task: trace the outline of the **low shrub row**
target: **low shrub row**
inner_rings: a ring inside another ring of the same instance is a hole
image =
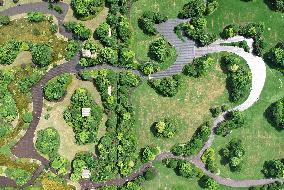
[[[211,128],[209,127],[209,123],[207,122],[199,127],[195,132],[190,140],[186,143],[176,144],[171,150],[172,153],[178,156],[191,156],[196,154],[200,151],[204,144],[208,140],[211,133]]]
[[[221,45],[226,46],[231,46],[238,47],[244,49],[245,52],[250,52],[250,48],[245,40],[237,42],[226,43],[222,43]]]

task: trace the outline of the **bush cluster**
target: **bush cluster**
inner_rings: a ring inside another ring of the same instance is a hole
[[[273,160],[265,161],[264,166],[263,164],[263,169],[262,171],[265,176],[265,177],[270,178],[283,178],[284,164],[284,159],[277,159]]]
[[[66,48],[66,54],[65,56],[66,60],[70,60],[77,54],[80,49],[80,43],[78,41],[74,40],[69,40]]]
[[[80,19],[86,20],[89,17],[93,16],[100,12],[103,9],[104,5],[104,0],[87,0],[89,1],[83,0],[72,0],[71,2],[71,6],[73,10],[75,15]]]
[[[44,94],[44,98],[50,101],[57,101],[61,99],[65,94],[68,86],[71,82],[72,80],[72,76],[69,74],[62,74],[48,81],[44,87],[44,91],[43,89]]]
[[[180,75],[175,75],[171,77],[167,77],[160,79],[153,79],[148,81],[148,84],[159,94],[166,97],[171,97],[175,96],[178,92],[182,84],[182,76]]]
[[[229,164],[231,171],[236,172],[236,171],[238,172],[240,171],[242,167],[243,161],[245,154],[245,150],[242,141],[239,139],[232,139],[228,144],[226,147],[221,150],[221,153],[226,164]]]
[[[268,119],[276,129],[283,130],[284,128],[284,98],[281,99],[271,104],[269,107],[266,111],[266,115]]]
[[[178,17],[181,18],[194,18],[212,14],[218,7],[219,6],[218,1],[214,0],[207,0],[205,4],[203,0],[189,0],[189,2],[188,3],[184,5],[183,9],[179,12]]]
[[[71,98],[71,104],[64,112],[63,116],[65,121],[72,127],[75,134],[76,143],[81,145],[82,144],[92,143],[97,141],[97,139],[98,127],[102,119],[102,112],[101,107],[96,104],[88,90],[83,88],[80,88],[76,89]],[[82,114],[82,108],[91,108],[91,112],[89,116],[87,117],[83,117]]]
[[[211,133],[211,130],[209,126],[209,123],[207,122],[199,127],[195,132],[191,139],[186,143],[180,144],[176,144],[173,148],[172,146],[171,152],[176,155],[181,156],[181,155],[186,156],[191,156],[197,154],[203,146],[206,141],[208,140]]]
[[[249,23],[246,25],[240,26],[236,24],[231,24],[227,26],[224,28],[221,36],[226,39],[237,35],[241,35],[247,38],[251,38],[254,40],[253,45],[253,53],[258,56],[262,56],[264,52],[265,45],[263,35],[264,29],[264,25],[261,23]],[[245,45],[239,44],[240,45],[243,47],[247,48]]]
[[[158,137],[172,138],[176,133],[177,129],[177,121],[174,119],[165,119],[154,123],[153,126],[154,131],[154,135]]]
[[[222,59],[222,63],[225,67],[227,72],[227,88],[229,92],[229,97],[232,102],[237,102],[241,100],[246,97],[249,93],[251,87],[252,79],[252,75],[250,70],[247,64],[242,62],[241,61],[239,57],[235,55],[230,54],[225,56]]]
[[[28,16],[27,18],[29,22],[41,22],[45,20],[45,15],[41,12],[30,12],[26,15]]]
[[[32,51],[31,49],[32,57],[32,62],[36,65],[40,67],[44,67],[50,65],[53,59],[52,55],[53,53],[53,52],[52,48],[48,45],[43,43],[39,43],[32,46]]]
[[[58,151],[60,143],[60,137],[58,132],[55,128],[49,127],[48,128],[41,130],[40,129],[37,133],[37,137],[36,141],[35,146],[39,152],[45,155],[48,155],[50,158],[56,155]]]
[[[176,31],[178,30],[182,30],[185,35],[186,36],[191,39],[195,41],[199,46],[205,46],[210,44],[216,40],[217,38],[217,37],[214,33],[210,33],[206,31],[207,21],[205,18],[206,17],[196,17],[198,18],[193,18],[188,22],[179,24],[175,29]]]
[[[22,46],[22,43],[18,41],[14,40],[12,40],[7,42],[6,42],[2,45],[0,45],[0,64],[5,65],[9,65],[13,63],[20,51]]]
[[[118,14],[126,15],[129,11],[129,3],[132,3],[127,0],[106,0],[106,4],[109,8],[110,9],[109,11],[111,15],[120,15]],[[131,1],[134,2],[138,0],[133,0],[135,1]]]
[[[153,161],[160,152],[161,152],[160,147],[152,145],[151,145],[147,146],[148,147],[142,149],[141,154],[141,158],[142,162],[147,163],[145,162],[152,161]]]
[[[215,150],[211,147],[207,149],[206,149],[201,157],[202,162],[205,164],[206,169],[213,173],[217,173],[218,171],[218,169],[216,165]]]
[[[214,63],[215,60],[209,55],[205,55],[205,56],[199,58],[195,58],[192,63],[190,63],[184,66],[183,70],[183,74],[187,76],[198,78],[199,77],[204,76],[211,70],[212,70]]]
[[[275,11],[284,12],[284,0],[266,0],[265,3],[266,3]]]
[[[216,129],[215,133],[218,135],[226,136],[231,133],[232,130],[235,129],[243,127],[245,123],[245,118],[243,114],[239,111],[230,111],[232,112],[228,112],[225,117],[225,121],[221,123],[219,127]]]
[[[284,42],[279,42],[275,47],[270,50],[268,57],[269,61],[277,68],[278,68],[282,71],[284,71]]]
[[[217,106],[210,108],[210,112],[211,112],[213,118],[217,117],[223,112],[229,111],[227,110],[229,109],[228,105],[224,105],[220,106]]]
[[[247,43],[247,41],[243,40],[244,41],[235,42],[227,43],[223,43],[220,45],[227,46],[231,46],[238,47],[244,49],[245,52],[250,52],[250,48]]]
[[[79,40],[86,40],[90,38],[91,36],[91,30],[88,28],[82,23],[72,22],[73,21],[65,23],[64,22],[64,26],[68,32],[72,32],[74,37],[75,38]]]
[[[16,184],[20,186],[23,185],[28,182],[28,181],[31,177],[32,176],[31,173],[26,171],[26,170],[15,168],[7,168],[5,171],[5,173],[7,176],[8,177],[14,180],[15,180]]]
[[[145,34],[150,35],[156,35],[158,33],[155,27],[155,24],[159,24],[163,22],[167,21],[168,17],[158,12],[149,11],[145,11],[142,15],[138,20],[138,25]]]
[[[0,26],[2,26],[9,25],[10,21],[10,17],[8,16],[0,16]]]
[[[43,74],[39,69],[29,68],[28,68],[24,70],[26,71],[24,72],[27,72],[27,74],[22,80],[18,81],[18,85],[19,85],[20,92],[24,93],[28,93],[31,89],[32,86],[38,82],[41,78]]]
[[[149,47],[149,53],[148,53],[150,58],[155,61],[160,62],[160,63],[165,61],[169,56],[170,54],[170,50],[171,46],[169,44],[165,39],[161,38],[159,38],[151,43]]]

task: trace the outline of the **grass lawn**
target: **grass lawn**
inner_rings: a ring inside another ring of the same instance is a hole
[[[195,178],[190,179],[179,176],[177,176],[173,169],[168,168],[161,163],[162,162],[157,162],[156,164],[155,162],[155,167],[158,171],[157,175],[154,179],[150,181],[146,181],[143,185],[142,189],[145,190],[205,190],[199,186],[197,181],[199,179]],[[248,188],[232,188],[223,186],[219,186],[218,190],[233,190],[237,189],[244,190]]]
[[[148,61],[149,59],[147,55],[149,47],[149,45],[153,40],[157,39],[160,35],[153,36],[149,36],[143,33],[143,32],[138,26],[138,21],[139,17],[143,14],[144,11],[149,11],[160,12],[166,15],[170,18],[176,18],[179,11],[183,6],[185,4],[189,1],[185,0],[140,0],[135,2],[134,1],[131,11],[131,21],[130,19],[132,29],[133,31],[133,38],[130,45],[131,49],[133,49],[136,54],[136,58],[141,61]]]
[[[20,20],[15,20],[11,22],[8,26],[5,26],[1,27],[0,34],[0,44],[2,44],[10,40],[14,39],[22,41],[30,41],[34,43],[49,43],[53,49],[53,55],[54,61],[57,61],[62,59],[65,53],[65,49],[67,44],[67,42],[62,39],[59,39],[56,35],[51,33],[50,29],[51,23],[47,21],[45,21],[37,23],[31,23],[26,19],[18,19]]]
[[[169,150],[175,143],[182,142],[187,142],[195,131],[202,123],[211,119],[211,114],[209,110],[211,107],[221,105],[228,102],[228,93],[225,86],[226,76],[220,68],[219,64],[216,64],[216,68],[210,72],[207,76],[196,79],[194,78],[185,77],[185,81],[183,86],[175,97],[170,98],[168,97],[163,97],[159,95],[148,85],[146,81],[133,92],[131,100],[134,107],[136,120],[135,124],[138,138],[138,144],[139,148],[144,147],[150,144],[157,144],[164,150]],[[179,126],[177,134],[172,139],[156,138],[150,130],[151,124],[166,117],[171,118],[177,118],[179,122]]]
[[[71,161],[76,153],[82,151],[94,151],[94,144],[83,145],[79,145],[75,143],[75,139],[74,134],[72,127],[67,124],[63,118],[63,113],[66,108],[70,105],[70,99],[72,95],[77,88],[82,87],[88,89],[97,103],[100,105],[101,103],[100,96],[92,82],[79,80],[73,77],[72,83],[68,86],[66,97],[60,102],[51,102],[44,100],[44,107],[41,119],[37,128],[37,131],[48,127],[53,127],[59,131],[60,137],[60,143],[59,154],[65,157]],[[102,135],[104,132],[104,123],[106,118],[105,116],[99,129],[99,135]],[[44,116],[48,114],[50,115],[50,119],[45,119]]]
[[[220,6],[213,14],[207,17],[208,21],[208,30],[212,32],[218,33],[222,31],[224,27],[232,23],[244,24],[250,22],[263,22],[265,26],[265,30],[264,34],[265,40],[268,44],[268,48],[274,45],[280,40],[284,40],[284,14],[279,12],[275,12],[270,10],[263,0],[256,0],[252,2],[247,2],[239,0],[218,0]]]
[[[246,116],[247,122],[244,128],[235,130],[231,135],[225,138],[218,136],[213,143],[213,147],[217,150],[216,153],[228,143],[230,139],[235,138],[241,138],[245,146],[246,152],[243,169],[240,173],[234,173],[230,172],[229,167],[221,165],[218,161],[218,166],[221,170],[221,175],[227,177],[238,179],[254,179],[263,178],[261,171],[264,161],[272,159],[283,158],[284,152],[284,131],[280,132],[278,131],[269,124],[263,114],[269,105],[284,96],[284,88],[283,84],[284,78],[280,72],[273,70],[267,69],[267,79],[262,95],[261,93],[260,101],[244,112]],[[216,160],[220,160],[220,156],[219,154],[215,156],[219,158]]]

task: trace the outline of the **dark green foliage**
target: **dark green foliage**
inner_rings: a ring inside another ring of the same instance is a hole
[[[211,146],[210,148],[206,149],[201,157],[202,162],[205,164],[206,169],[213,173],[217,173],[218,171],[218,169],[216,165],[215,151],[214,150]]]
[[[145,11],[142,16],[138,19],[138,24],[141,29],[144,33],[149,35],[153,35],[157,34],[157,31],[155,27],[155,24],[158,24],[164,22],[168,19],[167,16],[164,15],[158,12],[149,11]]]
[[[57,154],[60,144],[60,137],[58,132],[55,128],[49,127],[48,128],[41,130],[40,129],[37,133],[37,137],[36,141],[35,146],[40,153],[47,155],[50,157],[52,157]]]
[[[0,16],[0,26],[7,25],[10,23],[10,17],[8,16]]]
[[[239,34],[240,27],[238,26],[240,25],[235,24],[231,24],[227,26],[223,29],[222,36],[222,38],[226,38],[225,39],[233,37]]]
[[[163,96],[170,97],[171,97],[175,96],[178,92],[182,84],[182,76],[180,75],[175,75],[171,77],[167,77],[160,79],[149,80],[149,85],[153,88],[154,88],[157,93]]]
[[[70,22],[66,22],[68,23],[64,23],[64,27],[65,27],[67,31],[72,32],[74,37],[77,39],[82,40],[86,40],[90,38],[91,36],[91,30],[88,28],[82,23]]]
[[[195,132],[191,139],[187,143],[183,144],[177,144],[172,148],[171,152],[176,155],[181,156],[179,155],[189,156],[197,154],[203,146],[203,145],[208,139],[211,133],[211,130],[209,126],[209,123],[205,123],[205,124],[200,126]]]
[[[170,55],[170,48],[171,48],[169,44],[165,39],[161,38],[159,38],[151,43],[149,47],[149,53],[148,53],[151,59],[158,62],[162,62],[166,60]]]
[[[52,25],[51,23],[50,30],[52,33],[57,33],[58,31],[58,25],[53,23]]]
[[[240,58],[234,55],[228,55],[222,58],[222,62],[225,66],[227,70],[227,77],[228,75],[227,82],[227,86],[229,93],[231,102],[237,102],[245,98],[250,90],[252,81],[252,77],[251,72],[248,66],[245,64],[241,62]]]
[[[94,142],[98,139],[97,138],[98,127],[101,121],[102,117],[102,111],[100,107],[96,104],[91,95],[87,90],[83,88],[78,88],[73,94],[71,98],[71,105],[64,112],[64,118],[67,123],[73,127],[73,130],[75,134],[76,143],[81,144],[85,144]],[[82,117],[82,108],[91,108],[91,111],[90,116],[84,117]]]
[[[219,4],[217,0],[207,0],[207,2],[205,14],[208,15],[209,15],[215,12],[219,6]]]
[[[280,182],[276,181],[276,182],[269,184],[268,184],[261,186],[250,187],[249,190],[283,190],[284,186],[284,184]]]
[[[58,155],[56,156],[52,159],[51,166],[53,168],[57,170],[59,175],[62,174],[64,175],[67,174],[67,170],[70,163],[69,162],[67,159],[61,156]]]
[[[11,124],[1,120],[0,123],[0,138],[4,137],[5,136],[11,132],[12,131],[12,127],[13,127]]]
[[[242,141],[239,139],[232,139],[226,147],[221,150],[221,154],[225,163],[228,164],[229,164],[231,171],[235,172],[236,171],[240,171],[242,167],[242,163],[245,155],[245,150]]]
[[[164,120],[157,122],[156,121],[153,125],[154,133],[154,135],[158,137],[172,138],[175,134],[177,130],[178,126],[177,125],[177,121],[174,119],[164,119]]]
[[[250,48],[245,40],[237,42],[226,43],[220,44],[226,46],[231,46],[238,47],[244,49],[245,52],[250,52]]]
[[[192,63],[187,64],[183,69],[183,73],[187,76],[198,78],[198,77],[205,76],[213,67],[214,63],[214,59],[209,55],[205,55],[205,56],[199,58],[195,58]]]
[[[177,26],[175,30],[182,30],[187,37],[193,40],[200,46],[205,46],[210,44],[215,41],[217,37],[216,36],[214,33],[209,33],[206,31],[207,21],[204,17],[198,17],[190,20],[189,22],[185,23],[181,23],[181,24]]]
[[[265,0],[267,1],[263,1],[268,4],[270,8],[271,8],[275,11],[284,12],[284,0]]]
[[[101,11],[104,5],[104,1],[102,0],[87,0],[89,1],[83,0],[72,0],[71,2],[71,6],[73,10],[75,15],[80,18],[84,18],[83,19],[96,14]]]
[[[155,171],[151,169],[149,170],[147,170],[144,174],[144,176],[145,180],[149,181],[154,179],[156,174],[155,175]]]
[[[38,82],[41,78],[42,76],[42,72],[41,74],[40,70],[36,69],[32,69],[32,71],[30,75],[26,76],[21,80],[20,80],[18,84],[19,84],[19,88],[22,93],[28,93],[33,85]]]
[[[13,72],[0,70],[0,121],[6,122],[10,122],[14,120],[16,117],[18,113],[17,114],[17,109],[15,99],[14,101],[12,94],[9,92],[8,87],[8,86],[10,83],[14,78],[14,74]],[[4,129],[2,130],[7,131],[7,127],[3,126]]]
[[[130,25],[128,19],[127,21],[126,17],[119,17],[119,22],[117,27],[117,31],[118,37],[122,42],[129,42],[131,35]]]
[[[154,73],[160,70],[160,67],[159,63],[153,62],[146,62],[148,63],[140,64],[139,70],[140,68],[141,72],[145,74],[145,75],[149,75]]]
[[[34,45],[33,45],[31,53],[32,53],[32,62],[36,65],[40,67],[44,67],[50,65],[52,61],[52,55],[53,51],[51,47],[49,45],[45,44],[36,44]]]
[[[223,106],[212,107],[210,110],[210,111],[212,115],[213,118],[214,116],[214,118],[218,116],[223,112],[228,111],[228,109],[229,109],[227,105],[221,105]]]
[[[20,185],[25,185],[23,184],[27,183],[31,176],[31,173],[28,172],[24,170],[16,168],[7,168],[5,171],[5,172],[7,176],[8,177],[16,181],[16,184],[22,186]]]
[[[102,48],[99,52],[98,59],[98,63],[100,64],[104,64],[117,65],[118,63],[118,52],[115,50],[109,47],[104,47],[106,48]]]
[[[153,161],[160,152],[160,148],[158,146],[154,146],[153,145],[149,146],[145,147],[147,148],[142,149],[141,156],[142,162],[147,163],[145,162],[152,161]]]
[[[264,31],[264,24],[262,23],[250,23],[246,25],[241,27],[240,32],[240,34],[244,36],[249,38],[253,38],[253,39],[261,37]]]
[[[137,62],[135,58],[135,54],[134,51],[131,50],[127,48],[121,48],[119,52],[119,64],[120,66],[124,66],[128,68],[136,68],[138,63]]]
[[[199,183],[202,188],[205,188],[211,190],[217,190],[219,186],[219,184],[212,178],[206,175],[204,175],[204,176],[200,178]]]
[[[32,121],[33,117],[32,113],[30,112],[26,112],[23,116],[23,121],[26,123],[30,123]]]
[[[29,22],[41,22],[45,20],[45,17],[43,13],[39,12],[29,12],[28,14],[28,18],[27,18]]]
[[[262,171],[264,175],[268,178],[283,178],[284,164],[284,159],[276,159],[278,160],[273,160],[265,161],[264,166],[263,164],[263,169]]]
[[[281,69],[279,70],[284,70],[284,44],[283,42],[279,42],[281,43],[278,43],[275,47],[270,50],[268,58],[269,58],[269,60],[275,67]]]
[[[266,111],[266,116],[270,122],[271,122],[274,127],[280,130],[283,130],[284,128],[284,98],[283,98],[279,100],[270,105],[268,109]]]
[[[179,12],[179,18],[190,18],[199,17],[205,14],[206,8],[206,6],[203,0],[189,0],[189,2],[188,3],[184,5],[183,9]]]
[[[20,51],[22,43],[18,41],[14,40],[12,40],[7,42],[2,45],[0,45],[0,64],[5,65],[9,65],[13,63]]]
[[[244,126],[245,122],[245,118],[242,112],[238,111],[230,111],[232,112],[228,112],[225,117],[226,120],[220,124],[220,125],[216,130],[216,134],[219,135],[226,136],[234,129],[240,128]]]
[[[66,48],[66,54],[65,56],[66,60],[71,60],[78,52],[80,48],[80,43],[77,41],[73,40],[69,40]]]
[[[66,90],[68,86],[71,82],[72,80],[72,76],[69,74],[62,74],[48,81],[44,87],[44,98],[50,101],[55,101],[59,100],[65,95],[66,91]]]

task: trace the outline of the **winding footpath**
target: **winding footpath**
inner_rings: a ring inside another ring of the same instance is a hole
[[[245,39],[239,36],[225,41],[219,40],[207,47],[196,47],[193,41],[186,39],[184,42],[177,37],[173,30],[176,25],[187,20],[173,19],[161,24],[157,26],[157,30],[177,49],[177,59],[175,63],[166,70],[151,75],[151,78],[161,78],[171,76],[181,72],[184,65],[192,61],[194,57],[199,57],[209,53],[224,52],[229,52],[234,53],[244,58],[248,64],[252,74],[252,85],[250,94],[247,100],[240,105],[232,109],[243,111],[251,107],[258,99],[265,83],[266,75],[266,67],[262,58],[255,56],[251,53],[247,53],[242,48],[221,45],[221,43],[226,43],[236,41],[246,40],[251,47],[252,42],[251,39]],[[49,161],[40,155],[35,149],[33,141],[37,125],[42,114],[43,100],[43,92],[42,88],[51,78],[64,73],[77,73],[85,68],[77,65],[81,54],[77,54],[74,59],[65,63],[55,67],[46,73],[40,81],[32,87],[33,119],[26,133],[12,149],[13,154],[17,157],[34,159],[39,160],[41,164],[34,173],[32,177],[22,188],[32,185],[37,177],[41,174],[45,167],[49,167]],[[272,179],[248,180],[234,180],[222,177],[207,171],[200,158],[204,151],[211,146],[215,136],[214,131],[224,119],[225,112],[214,120],[214,123],[209,140],[205,144],[201,151],[196,156],[190,157],[178,157],[168,152],[164,152],[157,156],[155,160],[160,161],[167,158],[172,158],[185,160],[192,163],[201,169],[205,173],[214,179],[219,183],[226,186],[237,187],[247,187],[266,184],[282,180]],[[68,38],[72,38],[72,35],[66,32],[63,26],[63,21],[69,8],[68,4],[60,3],[63,10],[63,15],[48,9],[48,4],[44,2],[41,3],[26,4],[8,9],[0,13],[0,15],[7,15],[11,16],[32,11],[40,11],[47,14],[53,14],[58,20],[60,33]],[[92,182],[88,180],[79,181],[83,189],[88,189],[114,185],[119,186],[134,179],[153,166],[152,160],[143,165],[137,170],[127,177],[114,179],[103,182]],[[0,177],[0,186],[6,186],[17,187],[14,181],[6,177]],[[105,65],[102,65],[84,69],[109,69],[119,71],[125,71],[126,69]],[[146,78],[139,71],[131,71],[140,76]]]

